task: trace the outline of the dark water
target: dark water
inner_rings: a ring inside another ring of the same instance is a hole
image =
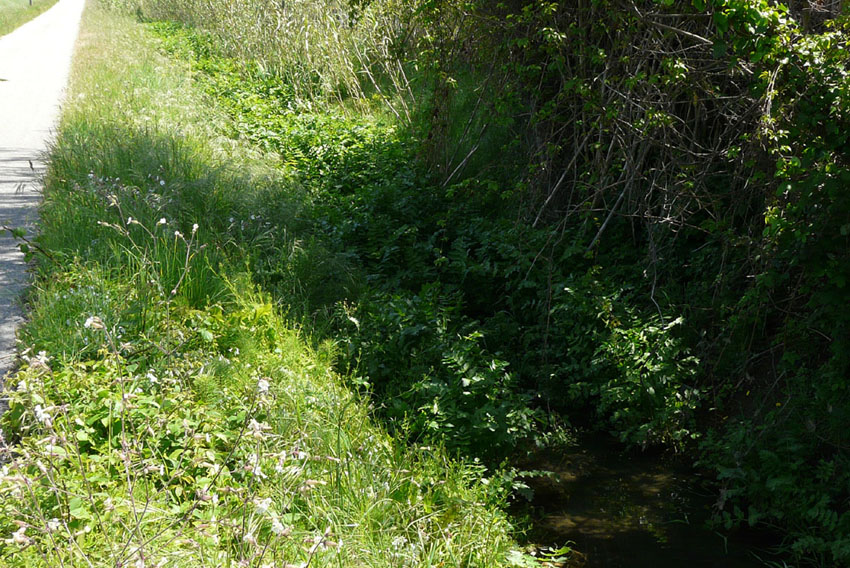
[[[596,438],[581,439],[574,447],[534,458],[533,468],[552,472],[551,476],[535,478],[527,481],[534,491],[534,497],[525,513],[531,515],[534,528],[529,536],[532,547],[560,547],[570,541],[577,552],[562,566],[596,568],[764,568],[765,564],[757,559],[772,559],[768,549],[774,542],[766,535],[753,532],[726,535],[705,527],[716,496],[695,471],[675,459],[625,452],[611,440]]]

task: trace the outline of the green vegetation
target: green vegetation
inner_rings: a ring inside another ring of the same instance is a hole
[[[355,2],[269,3],[255,10],[237,0],[187,5],[186,13],[150,0],[138,4],[146,17],[179,20],[192,31],[165,30],[166,48],[193,63],[207,92],[233,119],[235,134],[276,155],[314,196],[313,231],[330,251],[354,268],[355,286],[338,290],[337,318],[324,319],[330,294],[298,314],[341,338],[358,383],[369,383],[384,416],[411,436],[440,437],[459,452],[493,458],[521,440],[540,439],[544,409],[574,424],[607,429],[629,444],[673,446],[699,456],[702,467],[715,470],[720,488],[716,517],[727,527],[745,524],[779,527],[787,536],[785,550],[821,566],[848,562],[846,418],[847,336],[843,310],[847,247],[846,200],[842,197],[845,23],[834,14],[755,0],[679,1],[616,4],[612,2]],[[273,291],[274,270],[254,270],[257,281]]]
[[[308,335],[286,322],[245,270],[255,255],[277,252],[280,266],[307,275],[320,252],[293,238],[306,197],[287,177],[264,166],[250,149],[215,135],[228,121],[200,98],[182,66],[154,53],[150,39],[135,22],[88,6],[68,100],[47,179],[39,240],[38,281],[31,295],[31,317],[21,334],[26,349],[2,423],[10,438],[0,476],[0,555],[4,566],[493,566],[522,562],[501,509],[510,483],[474,464],[451,461],[439,447],[407,447],[386,434],[371,418],[368,403],[345,387],[333,368],[336,346],[325,340],[310,348]]]
[[[848,17],[798,1],[787,6],[763,0],[553,1],[421,0],[215,0],[111,0],[103,3],[136,14],[148,27],[112,52],[135,51],[155,38],[163,59],[137,61],[143,70],[117,79],[88,72],[54,151],[40,244],[67,273],[41,259],[42,285],[25,335],[36,379],[41,349],[69,370],[88,366],[114,380],[174,368],[191,379],[184,395],[218,410],[252,411],[256,374],[287,384],[274,362],[302,337],[303,367],[284,366],[317,389],[318,375],[370,425],[361,401],[371,400],[373,415],[408,451],[384,442],[410,477],[412,486],[452,488],[425,505],[407,495],[397,514],[439,523],[470,522],[466,536],[443,540],[434,553],[459,564],[499,565],[510,546],[498,509],[512,478],[475,484],[522,448],[533,449],[558,439],[560,424],[607,431],[629,446],[675,449],[717,477],[716,521],[729,530],[746,524],[781,531],[784,552],[803,565],[850,565],[850,471],[846,425],[850,417],[847,294],[850,241],[847,143]],[[449,466],[450,481],[422,483],[444,460],[414,450],[424,444],[446,448],[447,455],[484,467]],[[310,406],[268,408],[257,420],[285,437],[287,420]],[[351,510],[344,498],[328,496],[322,514],[300,508],[303,524]],[[333,535],[356,525],[352,539],[368,539],[378,527],[348,516],[331,527]],[[34,421],[27,389],[10,416],[24,432]],[[337,401],[319,407],[320,425],[350,423]],[[109,330],[78,329],[86,314],[100,316]],[[164,491],[194,515],[197,500]],[[194,81],[157,79],[165,68]],[[477,533],[489,514],[499,520],[491,532]],[[223,441],[225,457],[247,455]],[[343,459],[330,444],[320,455]],[[230,541],[244,551],[244,534]]]
[[[0,0],[0,36],[7,34],[23,24],[39,15],[55,4],[57,0],[34,0],[31,2],[28,0]]]

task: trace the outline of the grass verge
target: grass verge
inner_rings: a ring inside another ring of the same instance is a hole
[[[32,0],[31,4],[28,0],[0,0],[0,36],[6,35],[23,24],[44,12],[55,4],[57,0]]]
[[[86,8],[68,101],[46,181],[38,281],[31,295],[31,318],[21,335],[25,345],[23,368],[11,382],[10,409],[1,418],[6,437],[0,474],[0,554],[5,566],[496,566],[525,562],[509,535],[510,526],[499,506],[506,496],[505,484],[484,477],[482,468],[449,460],[438,448],[405,448],[372,422],[368,405],[345,387],[333,369],[334,345],[327,342],[311,348],[302,333],[288,325],[248,275],[254,252],[273,243],[297,295],[299,275],[310,272],[322,249],[298,238],[299,214],[308,199],[291,180],[267,167],[251,151],[215,134],[220,117],[194,90],[184,67],[157,55],[151,41],[135,23],[100,10],[92,3]]]

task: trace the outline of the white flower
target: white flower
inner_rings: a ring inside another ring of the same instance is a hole
[[[167,222],[166,218],[163,217],[162,219],[161,217],[157,224],[158,225],[163,225],[167,224]]]
[[[271,529],[274,534],[278,536],[288,536],[292,531],[291,527],[286,527],[277,519],[272,520],[272,527]]]
[[[257,385],[259,394],[268,394],[270,385],[268,378],[259,378]]]
[[[35,415],[37,420],[45,425],[50,426],[51,422],[51,415],[43,409],[41,405],[36,405],[34,409]]]
[[[165,186],[166,183],[165,180],[160,180],[160,186]]]
[[[256,539],[252,533],[248,531],[243,537],[243,541],[251,545],[256,545],[257,543]]]
[[[249,423],[248,428],[251,432],[252,437],[259,440],[263,438],[263,432],[270,429],[270,428],[266,423],[262,422],[258,422],[253,418]]]
[[[20,527],[17,531],[13,533],[11,540],[13,544],[26,545],[31,543],[31,539],[25,535],[26,527]]]
[[[54,518],[49,521],[48,521],[47,525],[48,529],[52,532],[54,532],[58,530],[60,526],[60,521],[56,518]]]
[[[200,226],[196,223],[194,223],[192,229],[192,234],[195,234],[197,231],[199,227]]]
[[[397,550],[403,548],[408,542],[406,537],[402,536],[395,536],[392,541],[392,547]]]
[[[126,223],[128,225],[133,223],[134,219],[132,217],[128,217]]]
[[[146,375],[146,377],[151,383],[156,384],[158,381],[158,379],[152,371],[149,371]]]
[[[97,316],[91,316],[85,321],[84,326],[85,328],[94,329],[104,329],[105,326],[102,320]]]
[[[251,454],[248,458],[248,463],[245,468],[247,470],[251,472],[255,476],[261,479],[267,478],[267,476],[262,470],[259,464],[258,456],[255,454]]]
[[[179,238],[183,238],[183,234],[179,231],[175,231],[174,233],[175,237]]]
[[[257,514],[262,515],[266,514],[270,508],[272,504],[272,498],[264,498],[266,499],[255,500],[255,503]]]

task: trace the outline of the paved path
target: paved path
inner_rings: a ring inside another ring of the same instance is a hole
[[[72,53],[85,0],[60,0],[56,5],[43,14],[0,39],[0,224],[16,227],[27,227],[30,236],[36,220],[36,209],[40,196],[40,178],[44,168],[42,156],[58,117],[59,106],[68,77]],[[14,362],[15,330],[23,319],[18,298],[28,280],[26,266],[14,240],[7,233],[0,236],[0,384]]]

